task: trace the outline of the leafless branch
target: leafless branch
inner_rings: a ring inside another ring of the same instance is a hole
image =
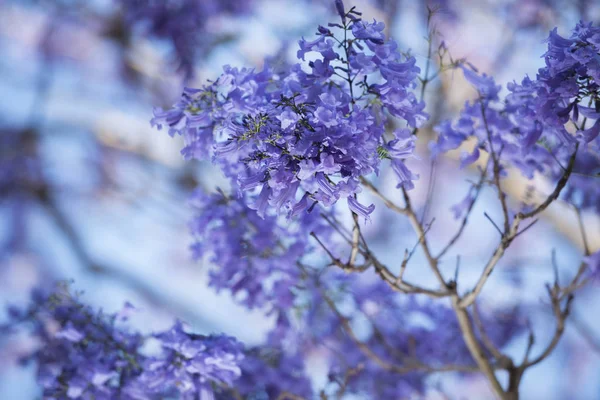
[[[490,155],[492,159],[492,169],[494,184],[498,191],[498,196],[501,206],[504,218],[504,233],[509,232],[510,220],[506,195],[503,190],[500,181],[500,177],[501,167],[499,157],[494,149],[491,131],[490,131],[486,115],[486,110],[483,101],[480,101],[481,107],[482,119],[487,135],[489,145]]]
[[[479,180],[475,186],[475,194],[473,199],[469,206],[458,230],[452,237],[448,243],[444,247],[435,258],[439,260],[440,258],[444,256],[447,252],[457,241],[462,235],[467,224],[470,215],[481,192],[485,179],[487,168],[487,163],[486,167],[482,170],[481,175]]]
[[[492,341],[488,335],[486,330],[480,317],[479,310],[476,301],[473,304],[473,317],[476,327],[477,327],[481,337],[481,339],[486,349],[492,354],[496,361],[501,363],[509,360],[506,356],[502,354]]]
[[[436,277],[442,288],[446,288],[446,283],[439,269],[437,261],[432,254],[425,236],[425,229],[419,220],[414,210],[409,196],[405,189],[402,187],[402,192],[406,206],[406,214],[420,240],[419,240],[422,249],[428,262],[430,268]]]
[[[356,345],[359,350],[368,358],[384,370],[400,374],[417,371],[422,372],[449,372],[453,371],[472,372],[476,372],[477,368],[472,366],[456,365],[446,365],[439,367],[430,366],[416,362],[403,365],[398,365],[384,359],[369,347],[369,345],[361,341],[354,332],[350,324],[350,320],[340,312],[332,299],[325,294],[322,295],[329,307],[337,316],[345,332]]]
[[[576,158],[578,151],[579,144],[577,144],[573,153],[570,158],[567,166],[561,177],[557,183],[553,191],[545,200],[545,201],[531,211],[526,213],[519,213],[518,217],[523,220],[534,216],[545,210],[552,202],[556,200],[566,185],[571,174],[573,170]]]
[[[484,216],[488,219],[498,232],[502,238],[503,235],[503,233],[502,231],[489,215],[487,212],[484,212]]]
[[[362,184],[368,189],[375,195],[381,199],[387,207],[396,212],[400,214],[404,214],[407,213],[405,209],[397,205],[390,200],[384,195],[369,181],[366,178],[362,177],[360,179]]]
[[[552,309],[556,319],[556,329],[550,342],[539,356],[523,364],[522,366],[523,370],[539,363],[548,357],[559,343],[565,328],[565,322],[569,314],[573,296],[569,295],[563,308],[562,307],[557,287],[552,288],[548,287],[548,290],[551,300]]]
[[[491,385],[494,392],[503,399],[504,397],[504,391],[494,372],[494,369],[485,354],[482,347],[478,341],[469,317],[467,310],[461,307],[459,303],[460,299],[458,295],[454,295],[452,298],[452,302],[459,324],[464,341],[471,355],[481,371],[487,378]]]

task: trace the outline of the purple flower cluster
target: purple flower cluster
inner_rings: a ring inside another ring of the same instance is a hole
[[[195,399],[212,399],[215,392],[231,385],[241,374],[240,363],[243,358],[243,345],[233,338],[222,335],[201,336],[185,332],[181,323],[177,322],[169,331],[153,335],[162,348],[158,355],[146,355],[142,346],[149,339],[122,326],[131,308],[128,304],[122,312],[110,315],[98,312],[80,302],[76,295],[71,295],[66,287],[48,296],[36,291],[31,306],[25,310],[10,308],[11,321],[10,330],[14,330],[18,325],[31,324],[32,334],[38,342],[38,349],[27,358],[37,363],[38,379],[45,399],[115,399],[134,400],[168,398]]]
[[[294,298],[293,289],[301,274],[297,262],[313,248],[309,241],[309,232],[322,233],[322,238],[327,236],[327,229],[319,213],[305,213],[294,221],[284,223],[274,216],[260,217],[256,210],[251,209],[244,203],[245,197],[230,197],[221,192],[206,194],[200,190],[195,193],[192,203],[199,212],[190,225],[195,240],[192,249],[196,258],[205,257],[216,266],[210,273],[210,284],[218,290],[229,289],[240,302],[249,308],[270,306],[285,309],[291,306]]]
[[[579,150],[575,161],[574,174],[571,178],[564,194],[564,198],[580,208],[589,208],[600,212],[600,186],[597,181],[600,171],[600,28],[589,23],[580,22],[573,31],[569,39],[561,37],[554,28],[548,39],[548,50],[545,55],[546,67],[539,70],[537,78],[536,91],[537,96],[535,106],[544,123],[561,140],[547,140],[553,148],[555,157],[561,160],[567,159],[575,145],[579,143]],[[565,163],[561,166],[554,165],[554,176],[560,176]]]
[[[499,96],[500,86],[495,84],[494,79],[484,74],[479,74],[466,67],[462,67],[466,79],[477,89],[479,96],[476,101],[466,103],[457,122],[445,121],[435,128],[439,134],[437,141],[429,145],[433,156],[461,147],[468,139],[474,142],[473,151],[461,153],[461,167],[472,164],[480,158],[480,150],[496,154],[501,168],[504,169],[510,166],[518,168],[524,176],[531,179],[536,171],[543,172],[548,166],[549,157],[548,150],[543,146],[536,143],[542,129],[541,123],[531,113],[525,116],[525,112],[529,111],[524,104],[516,104],[517,92],[508,98],[504,106],[500,101]],[[493,168],[488,168],[490,175]]]
[[[419,127],[426,118],[423,103],[418,101],[412,91],[419,71],[414,58],[401,55],[394,41],[385,39],[383,23],[362,21],[355,9],[345,12],[342,5],[338,8],[343,22],[319,27],[315,40],[300,40],[297,55],[299,59],[307,62],[277,67],[267,64],[262,71],[225,67],[224,72],[214,83],[201,89],[186,89],[180,101],[170,111],[156,110],[153,126],[168,126],[170,134],[182,134],[187,144],[182,153],[187,157],[206,158],[211,155],[238,190],[251,193],[248,204],[263,218],[269,208],[292,217],[311,209],[316,202],[329,207],[341,199],[346,199],[349,209],[366,219],[375,207],[362,205],[355,196],[360,192],[359,177],[379,171],[382,159],[390,160],[400,186],[411,188],[417,176],[406,167],[403,160],[412,155],[414,140],[407,129],[398,129],[393,135],[385,135],[385,125],[393,117],[409,128]]]
[[[445,121],[438,127],[439,139],[430,146],[434,155],[460,147],[467,139],[475,139],[474,151],[461,155],[462,165],[468,165],[479,159],[481,148],[489,153],[494,152],[502,170],[514,166],[530,179],[537,172],[556,180],[561,177],[571,156],[577,151],[573,176],[563,195],[569,201],[579,207],[600,210],[600,190],[594,178],[600,167],[600,87],[597,83],[600,78],[600,29],[589,24],[580,23],[574,30],[570,39],[560,37],[554,29],[548,39],[548,50],[544,56],[546,66],[539,70],[535,80],[526,77],[520,84],[512,83],[508,85],[509,93],[503,103],[498,95],[500,89],[491,78],[463,67],[465,77],[479,91],[479,98],[474,102],[466,104],[458,121],[454,123]]]
[[[241,376],[240,362],[243,358],[243,345],[231,337],[220,335],[203,336],[189,333],[184,331],[182,323],[178,321],[170,330],[154,335],[159,341],[163,351],[160,357],[155,357],[144,360],[143,373],[128,387],[128,392],[141,400],[149,393],[157,397],[161,398],[167,394],[171,396],[180,396],[185,399],[212,399],[214,391],[218,386],[229,387]]]
[[[171,0],[167,1],[145,0],[115,0],[122,6],[125,18],[128,23],[142,28],[149,34],[159,39],[167,40],[173,48],[182,69],[188,76],[192,75],[194,65],[199,55],[210,49],[212,37],[209,33],[207,26],[213,18],[224,15],[234,15],[249,12],[252,0],[239,1],[233,0]]]

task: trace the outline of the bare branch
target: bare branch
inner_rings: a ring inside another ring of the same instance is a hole
[[[406,214],[414,229],[420,239],[419,242],[428,262],[430,268],[436,277],[442,288],[447,288],[447,285],[438,267],[437,259],[432,255],[425,236],[426,232],[413,209],[410,198],[404,188],[402,188],[402,192],[406,206]]]
[[[369,181],[365,177],[360,177],[361,183],[375,195],[381,199],[387,207],[396,212],[400,214],[406,214],[406,210],[403,208],[397,205],[390,200],[384,195]]]
[[[529,360],[530,355],[534,344],[535,344],[535,336],[529,320],[527,322],[529,333],[528,337],[528,341],[526,349],[523,360],[521,364],[523,365],[527,363]]]
[[[507,235],[503,237],[484,269],[473,290],[467,294],[459,301],[459,305],[461,308],[465,308],[472,304],[483,288],[483,287],[497,264],[503,256],[505,251],[510,245],[516,234],[519,224],[519,219],[518,217],[514,219]]]
[[[492,139],[491,131],[490,131],[483,102],[480,102],[481,108],[482,118],[487,135],[490,149],[490,155],[492,159],[493,167],[493,175],[494,183],[498,191],[498,197],[501,204],[502,209],[504,217],[504,234],[508,233],[510,226],[510,219],[507,202],[506,195],[502,189],[500,182],[500,172],[501,168],[499,160],[499,157],[496,153],[493,146]]]
[[[515,234],[515,238],[519,236],[524,233],[537,223],[539,220],[540,219],[536,219],[520,231],[519,232]]]
[[[357,214],[353,212],[352,215],[354,225],[352,233],[352,241],[351,245],[352,247],[350,255],[348,262],[348,266],[353,267],[356,261],[358,254],[359,250],[360,230],[359,222]]]
[[[487,163],[485,169],[483,169],[479,180],[475,187],[476,192],[472,201],[468,208],[464,217],[458,230],[455,234],[446,245],[435,258],[439,260],[456,242],[462,235],[467,224],[470,215],[481,192],[481,190],[485,181],[485,177],[487,169]]]
[[[494,369],[485,354],[477,339],[467,311],[459,304],[460,299],[457,294],[452,297],[452,302],[461,330],[464,341],[471,355],[481,371],[484,373],[491,385],[493,390],[500,398],[504,398],[504,391],[497,378],[494,373]]]
[[[424,294],[436,298],[449,296],[450,292],[445,290],[439,291],[423,288],[404,281],[401,276],[396,276],[390,271],[388,267],[381,263],[369,249],[361,233],[359,227],[358,232],[364,248],[358,247],[358,251],[365,259],[364,265],[356,266],[343,263],[340,259],[335,257],[322,241],[318,238],[314,232],[311,232],[311,235],[324,250],[332,260],[332,264],[347,272],[363,272],[373,264],[376,272],[393,290],[408,294]],[[405,263],[404,269],[407,267]],[[403,272],[401,267],[401,272]]]
[[[566,185],[571,174],[573,170],[579,145],[577,143],[575,149],[569,160],[568,164],[563,174],[557,183],[555,188],[553,192],[548,196],[544,202],[537,207],[531,211],[526,213],[519,213],[518,217],[523,220],[534,216],[545,210],[551,203],[557,199],[560,194],[562,190]]]
[[[359,363],[356,367],[348,369],[344,375],[344,379],[342,383],[340,383],[340,387],[337,392],[335,396],[339,399],[342,399],[347,389],[350,379],[355,376],[361,373],[364,368],[364,364],[363,363]]]
[[[484,216],[489,220],[499,233],[501,237],[503,236],[503,232],[501,230],[498,226],[489,215],[487,212],[484,212]]]
[[[418,362],[410,363],[402,366],[389,362],[381,357],[369,347],[369,345],[361,341],[354,332],[350,324],[350,320],[341,313],[337,308],[333,300],[324,293],[323,298],[332,311],[336,314],[344,330],[362,353],[381,368],[388,371],[400,374],[404,374],[415,371],[424,372],[448,372],[452,371],[473,372],[479,371],[476,367],[463,365],[446,365],[439,367],[429,366]]]
[[[428,187],[427,192],[425,204],[423,208],[423,212],[420,221],[422,225],[427,216],[429,212],[430,207],[433,200],[433,193],[436,183],[437,178],[436,169],[437,163],[435,158],[432,159],[428,183]]]
[[[569,314],[573,296],[570,294],[563,309],[561,308],[560,299],[556,288],[552,289],[548,286],[548,291],[551,298],[551,304],[556,320],[556,327],[552,339],[543,352],[536,358],[523,364],[522,366],[523,370],[539,363],[548,357],[553,351],[559,342],[565,329],[565,322]]]
[[[500,351],[494,344],[490,338],[487,333],[480,317],[479,310],[476,301],[473,304],[473,317],[475,324],[478,329],[480,333],[481,339],[483,343],[486,348],[494,357],[500,363],[509,361],[510,359],[506,356],[500,352]],[[508,365],[513,364],[511,360],[508,364]]]

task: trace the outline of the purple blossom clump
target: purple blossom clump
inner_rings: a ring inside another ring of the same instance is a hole
[[[257,211],[250,208],[245,204],[242,197],[231,197],[222,192],[206,194],[199,189],[194,196],[192,202],[198,213],[191,223],[191,229],[195,239],[192,249],[196,258],[205,257],[216,266],[210,272],[210,284],[218,290],[228,288],[236,298],[249,308],[270,306],[286,308],[291,306],[294,297],[291,291],[302,274],[296,263],[313,248],[309,241],[309,232],[317,232],[327,234],[327,230],[319,213],[304,214],[291,223],[283,223],[274,216],[260,217]]]
[[[133,400],[170,398],[193,399],[214,399],[214,394],[233,384],[241,375],[240,363],[243,359],[243,345],[233,338],[222,335],[203,336],[185,332],[181,323],[177,322],[170,330],[152,336],[159,341],[162,351],[157,355],[147,355],[142,345],[150,338],[129,329],[123,325],[126,313],[106,314],[82,303],[76,294],[71,294],[65,285],[59,290],[49,295],[36,290],[32,303],[25,311],[12,306],[9,311],[11,320],[7,326],[0,326],[0,334],[6,334],[28,324],[38,347],[23,361],[34,361],[37,365],[37,378],[45,399],[113,399]]]
[[[453,123],[446,121],[438,126],[439,138],[430,146],[434,155],[458,148],[468,139],[476,139],[472,153],[463,152],[461,166],[471,164],[479,159],[481,149],[492,155],[493,164],[497,164],[502,176],[508,167],[516,167],[527,179],[532,179],[536,172],[558,182],[571,162],[573,175],[562,194],[563,198],[580,208],[600,209],[600,190],[594,178],[600,167],[600,87],[597,82],[600,78],[600,28],[581,22],[576,26],[570,38],[561,37],[554,28],[548,38],[548,49],[544,56],[546,66],[539,70],[535,79],[527,77],[519,84],[513,82],[507,86],[509,93],[502,103],[498,97],[499,89],[491,78],[463,67],[466,79],[477,89],[479,96],[476,101],[466,104],[458,121]],[[494,167],[488,167],[487,171],[492,176]]]
[[[224,72],[215,82],[200,89],[186,89],[180,101],[169,110],[156,110],[152,125],[168,127],[169,133],[183,135],[186,145],[182,152],[188,158],[212,158],[239,191],[249,191],[248,203],[263,219],[271,210],[293,216],[312,209],[315,203],[328,207],[344,198],[353,212],[367,220],[374,207],[363,205],[357,197],[361,190],[360,177],[379,172],[382,160],[390,160],[400,186],[410,188],[417,176],[406,167],[404,160],[412,155],[414,139],[404,128],[385,135],[385,124],[394,120],[408,128],[418,128],[425,120],[424,103],[417,100],[413,92],[419,70],[413,57],[401,55],[395,42],[384,38],[384,23],[363,21],[353,8],[347,12],[338,6],[338,12],[342,14],[342,22],[319,27],[314,40],[300,39],[297,56],[302,63],[279,66],[267,64],[262,71],[225,67]]]
[[[122,7],[125,20],[130,24],[138,26],[151,36],[168,41],[173,48],[181,68],[187,76],[192,75],[194,63],[201,54],[209,50],[215,40],[208,27],[210,21],[220,16],[227,15],[235,15],[248,12],[252,4],[251,0],[240,1],[232,0],[172,0],[166,1],[144,0],[116,0]]]
[[[243,358],[243,346],[233,338],[221,335],[205,336],[187,333],[183,328],[182,323],[178,321],[170,330],[154,335],[159,341],[163,351],[159,357],[151,357],[144,360],[143,372],[132,386],[132,391],[136,392],[141,388],[158,396],[162,396],[166,393],[180,394],[184,398],[194,399],[198,396],[203,399],[211,399],[213,394],[213,386],[217,385],[231,386],[241,375],[240,363]]]
[[[501,170],[505,170],[509,166],[518,168],[522,175],[531,179],[535,172],[543,172],[548,170],[551,159],[547,149],[536,141],[542,131],[542,124],[534,118],[527,119],[531,116],[523,105],[515,106],[516,96],[508,97],[505,105],[500,102],[499,96],[500,86],[496,85],[493,79],[485,74],[481,75],[470,69],[463,67],[465,78],[478,90],[478,97],[475,101],[466,103],[458,120],[454,122],[446,121],[437,126],[436,130],[439,134],[437,141],[430,144],[430,148],[434,156],[459,148],[468,140],[474,143],[472,150],[468,152],[463,150],[461,157],[461,167],[475,163],[481,156],[480,149],[490,154],[494,152]],[[488,168],[489,175],[493,175],[493,168]]]
[[[551,161],[546,161],[550,168],[547,175],[559,180],[573,155],[573,173],[563,194],[564,198],[579,208],[600,210],[600,190],[593,177],[598,175],[600,164],[600,112],[600,88],[598,84],[600,77],[600,29],[590,23],[580,22],[573,31],[570,38],[565,38],[559,35],[556,29],[552,30],[547,40],[549,48],[544,55],[545,67],[539,69],[535,81],[526,77],[520,85],[513,84],[508,87],[511,92],[507,99],[511,110],[516,110],[519,117],[517,123],[538,126],[528,137],[527,143],[530,147],[534,142],[543,147],[551,154]]]

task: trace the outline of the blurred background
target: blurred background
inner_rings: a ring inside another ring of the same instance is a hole
[[[265,57],[295,58],[298,38],[313,36],[316,26],[334,19],[332,0],[194,0],[201,4],[194,13],[181,13],[182,0],[0,0],[0,304],[26,302],[32,287],[52,285],[57,280],[74,280],[74,287],[85,291],[84,300],[113,312],[129,301],[141,310],[132,321],[145,332],[168,327],[175,316],[184,319],[199,333],[226,332],[249,344],[260,343],[273,321],[258,310],[252,313],[238,306],[228,293],[217,293],[207,286],[207,266],[191,261],[188,222],[194,214],[187,201],[194,187],[217,187],[221,179],[218,171],[208,163],[183,161],[180,141],[150,127],[153,107],[166,107],[177,101],[183,86],[199,87],[205,80],[216,78],[225,64],[260,68]],[[464,58],[502,84],[535,75],[545,49],[544,40],[554,26],[565,36],[578,20],[600,22],[600,3],[592,0],[346,0],[347,6],[358,5],[365,19],[383,20],[400,47],[412,51],[422,69],[427,61],[427,7],[435,8],[436,45],[443,41],[454,58]],[[517,240],[490,283],[488,302],[525,303],[533,310],[531,319],[541,333],[553,327],[553,316],[543,305],[544,283],[552,279],[551,254],[555,251],[558,265],[574,269],[581,258],[582,242],[575,211],[557,204],[548,210],[530,234]],[[523,399],[600,399],[600,329],[598,285],[593,283],[577,296],[567,333],[551,358],[525,375]],[[437,181],[435,196],[428,213],[438,219],[432,237],[447,237],[456,224],[449,207],[463,198],[475,173],[458,169],[458,162],[450,159],[434,165],[428,162],[427,143],[436,136],[432,126],[446,118],[451,118],[474,93],[460,73],[446,72],[427,88],[426,99],[432,119],[418,139],[422,159],[414,161],[422,179],[415,190],[416,201],[425,202],[429,182]],[[465,236],[453,252],[461,255],[461,271],[477,273],[496,241],[495,231],[483,215],[484,210],[494,216],[493,193],[484,194]],[[16,340],[0,344],[0,399],[32,399],[38,397],[33,366],[21,368],[16,364],[28,343]],[[406,224],[380,224],[391,215],[381,211],[366,230],[384,260],[397,260],[395,242],[401,238]],[[446,381],[448,399],[481,399],[490,396],[484,380]],[[596,215],[582,215],[592,249],[600,249],[600,223]],[[517,200],[527,191],[527,184],[517,177],[508,179],[507,190]]]

